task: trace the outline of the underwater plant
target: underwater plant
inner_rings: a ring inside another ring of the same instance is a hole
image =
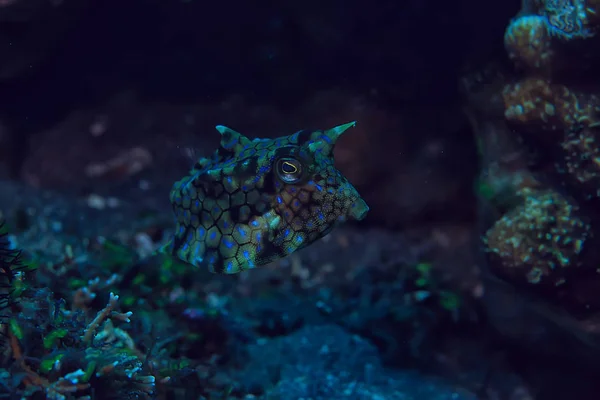
[[[11,245],[6,227],[5,221],[0,220],[0,310],[5,310],[9,308],[13,300],[18,297],[14,294],[15,282],[18,279],[17,274],[24,268],[21,251],[17,249],[13,249]]]
[[[0,317],[0,332],[2,339],[0,366],[0,395],[61,400],[67,398],[88,398],[91,393],[106,398],[121,398],[125,395],[146,398],[153,395],[155,377],[141,372],[149,368],[144,365],[145,355],[138,351],[131,336],[116,324],[128,323],[132,312],[118,312],[118,296],[110,292],[107,304],[96,313],[90,308],[76,302],[69,304],[63,299],[59,299],[47,288],[36,286],[35,272],[23,259],[22,252],[11,247],[4,224],[0,222],[0,303],[2,310]],[[75,290],[73,300],[80,298]]]

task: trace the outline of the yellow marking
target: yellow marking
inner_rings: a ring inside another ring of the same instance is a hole
[[[287,174],[294,174],[298,172],[298,168],[295,165],[288,161],[284,161],[283,166],[287,166],[292,168],[293,171],[291,172],[283,171]]]

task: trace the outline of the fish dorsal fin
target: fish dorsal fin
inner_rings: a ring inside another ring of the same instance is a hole
[[[234,154],[238,154],[247,146],[251,144],[251,140],[245,136],[238,132],[225,126],[221,125],[217,125],[216,129],[221,135],[220,148],[224,151],[229,152]]]

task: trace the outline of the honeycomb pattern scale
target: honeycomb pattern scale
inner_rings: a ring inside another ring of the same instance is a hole
[[[250,139],[231,129],[220,125],[215,128],[221,135],[221,144],[211,158],[200,158],[188,175],[174,184],[170,196],[176,222],[176,230],[170,245],[170,253],[187,263],[200,267],[206,267],[213,273],[232,274],[272,262],[307,246],[326,235],[339,223],[349,219],[362,220],[370,209],[357,191],[334,166],[333,151],[337,139],[349,128],[355,126],[355,121],[324,131],[302,130],[294,134],[273,139]]]

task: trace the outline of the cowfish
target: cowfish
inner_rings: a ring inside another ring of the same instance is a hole
[[[336,226],[347,219],[362,220],[370,209],[355,188],[334,165],[333,152],[336,141],[349,128],[355,126],[355,121],[326,130],[302,130],[290,135],[272,139],[258,138],[251,140],[240,133],[221,125],[215,127],[221,135],[220,146],[210,158],[199,158],[187,176],[173,184],[170,197],[176,224],[174,236],[165,250],[186,263],[220,274],[233,274],[273,262],[309,245],[328,234]]]

